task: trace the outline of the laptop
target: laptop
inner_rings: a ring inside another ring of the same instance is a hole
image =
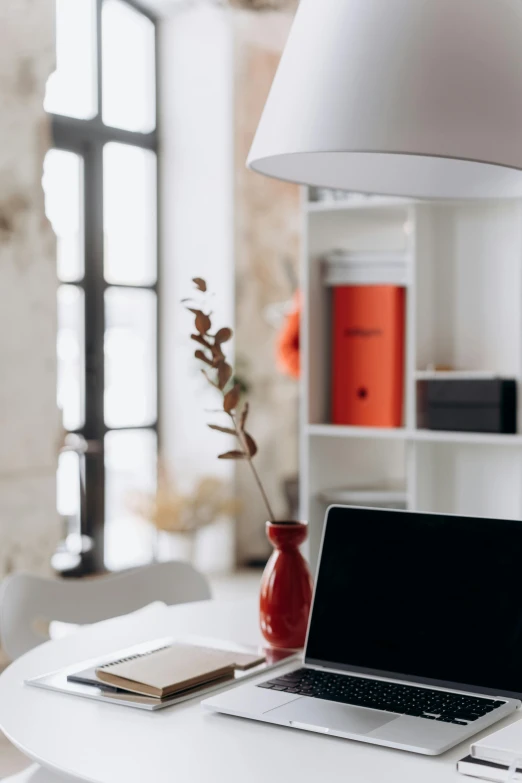
[[[522,705],[522,522],[446,515],[335,506],[327,511],[303,663],[280,671],[276,676],[240,686],[205,700],[202,705],[210,710],[273,724],[436,756],[507,716]]]

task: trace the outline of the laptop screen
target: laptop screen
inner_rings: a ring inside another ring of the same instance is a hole
[[[328,513],[305,656],[306,663],[326,665],[332,668],[387,675],[424,683],[460,686],[464,690],[518,697],[522,694],[522,522],[364,509],[333,507]]]

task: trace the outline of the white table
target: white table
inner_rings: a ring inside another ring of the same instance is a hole
[[[431,758],[375,746],[204,712],[197,699],[156,713],[150,713],[23,686],[23,679],[41,674],[139,642],[170,635],[196,634],[251,644],[258,644],[257,608],[254,602],[210,602],[160,609],[142,619],[124,617],[91,626],[68,638],[46,643],[17,660],[0,676],[0,726],[19,749],[43,766],[94,783],[240,783],[429,783],[446,783],[466,780],[455,772],[455,761],[467,753],[467,743],[441,757]]]

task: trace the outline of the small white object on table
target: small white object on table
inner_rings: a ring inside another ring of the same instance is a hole
[[[141,642],[167,636],[199,635],[251,645],[260,643],[257,602],[249,600],[238,602],[207,601],[193,604],[159,608],[141,617],[127,616],[90,626],[69,637],[46,643],[21,657],[0,676],[0,727],[14,744],[30,758],[47,768],[92,783],[173,783],[290,783],[296,779],[302,783],[446,783],[466,780],[456,772],[455,762],[467,753],[469,742],[440,757],[426,757],[391,749],[210,713],[202,709],[198,698],[159,712],[150,713],[24,686],[24,680]],[[518,715],[498,725],[495,729],[517,719]]]

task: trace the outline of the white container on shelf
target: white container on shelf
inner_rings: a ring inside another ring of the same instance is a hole
[[[406,252],[352,252],[345,250],[334,250],[326,255],[323,260],[323,284],[328,287],[351,285],[387,285],[408,286],[411,282],[411,258]]]

